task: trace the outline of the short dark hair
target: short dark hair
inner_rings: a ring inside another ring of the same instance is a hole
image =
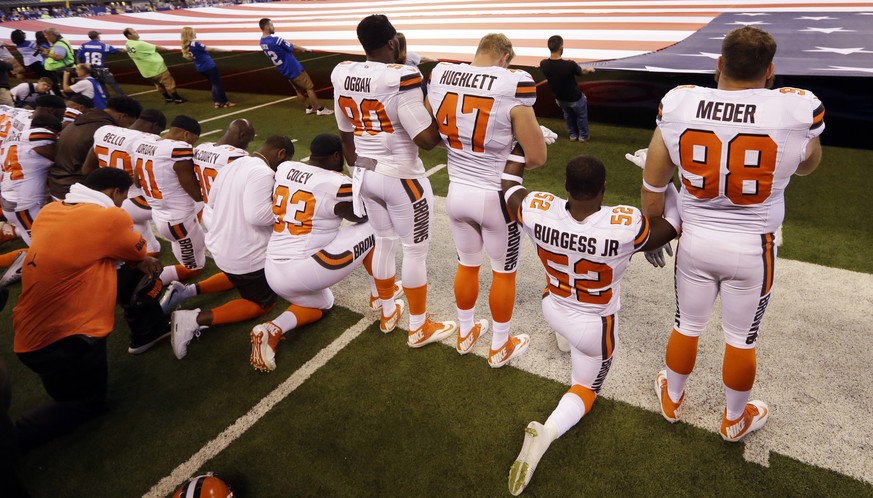
[[[326,157],[338,152],[342,153],[342,139],[336,134],[325,133],[315,137],[310,144],[310,155],[313,156]]]
[[[357,37],[365,52],[369,54],[387,45],[389,41],[396,36],[396,30],[385,15],[374,15],[366,16],[359,24],[356,29]]]
[[[289,137],[280,135],[272,135],[266,139],[265,144],[277,150],[284,149],[286,152],[286,157],[290,159],[293,156],[295,149],[292,141]]]
[[[606,170],[602,162],[593,156],[587,155],[582,155],[574,158],[569,161],[566,167],[566,180],[565,187],[567,191],[573,199],[584,200],[593,199],[603,191],[605,187]]]
[[[49,113],[42,113],[44,114],[39,114],[34,117],[31,122],[31,128],[45,128],[56,132],[56,133],[60,131],[62,127],[62,122],[56,115]]]
[[[155,109],[152,108],[143,110],[140,114],[139,119],[153,123],[162,129],[166,129],[167,119],[165,115],[162,111]]]
[[[76,104],[84,106],[86,109],[90,109],[94,107],[94,103],[93,99],[86,96],[82,94],[75,94],[70,96],[67,100]]]
[[[22,43],[26,41],[26,36],[25,32],[19,29],[15,29],[10,36],[12,42],[17,45]]]
[[[42,107],[44,108],[61,109],[65,109],[66,105],[64,99],[55,95],[47,94],[39,96],[35,101],[34,106],[36,108]]]
[[[552,52],[556,52],[560,50],[563,46],[564,40],[560,35],[552,35],[548,40],[547,45],[551,53]]]
[[[101,33],[95,30],[91,30],[93,31],[89,31],[88,34],[89,39],[93,40],[98,39]]]
[[[132,33],[132,28],[128,27],[123,30],[123,35],[127,38],[129,39],[130,35],[131,31]]]
[[[199,136],[202,130],[200,125],[198,121],[194,118],[186,115],[177,115],[172,121],[170,125],[172,127],[178,128]]]
[[[259,20],[259,26],[262,31],[266,26],[268,24],[272,21],[271,20],[270,18],[263,18]]]
[[[84,186],[92,190],[101,191],[109,189],[117,188],[121,191],[129,190],[133,182],[131,176],[122,169],[114,168],[98,168],[86,176],[82,182]]]
[[[113,96],[106,100],[106,108],[126,115],[136,119],[139,117],[142,111],[142,105],[135,99],[128,96]]]
[[[727,33],[722,44],[723,73],[730,78],[741,81],[753,81],[766,75],[768,69],[774,58],[777,48],[776,40],[771,35],[762,29],[752,26],[746,26],[734,29]]]

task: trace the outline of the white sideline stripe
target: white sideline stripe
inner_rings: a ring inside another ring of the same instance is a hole
[[[203,447],[187,461],[180,465],[147,492],[144,498],[162,498],[169,495],[207,461],[213,458],[241,436],[277,404],[283,400],[352,341],[356,338],[374,322],[372,317],[364,317],[308,361],[244,415]]]
[[[276,66],[267,66],[253,70],[245,71],[223,75],[223,78],[228,78],[243,74],[262,71]],[[332,57],[338,57],[347,54],[328,54],[323,56],[308,58],[300,62],[300,63]],[[158,91],[157,88],[145,91],[128,94],[128,96],[136,96],[150,93],[154,93]],[[195,82],[203,82],[208,80],[203,79],[201,80],[195,80]],[[168,67],[174,67],[173,65]],[[129,74],[128,72],[123,74]]]
[[[215,129],[201,134],[200,137],[202,137],[210,135],[221,132],[223,130],[221,129]]]
[[[426,177],[429,177],[447,167],[447,164],[439,164],[435,166],[426,171]]]

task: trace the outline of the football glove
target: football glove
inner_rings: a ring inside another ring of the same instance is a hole
[[[640,168],[644,169],[647,155],[647,148],[637,150],[634,154],[625,154],[625,158]]]
[[[540,125],[540,128],[543,134],[545,143],[547,145],[553,144],[557,140],[558,136],[555,132],[544,126]]]
[[[669,242],[661,247],[644,253],[646,260],[654,266],[661,267],[663,268],[666,264],[666,261],[664,257],[664,251],[666,251],[668,255],[672,257],[674,255],[673,250]]]

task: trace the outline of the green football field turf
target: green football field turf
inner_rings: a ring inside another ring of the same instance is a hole
[[[443,344],[412,351],[405,346],[402,332],[385,337],[372,325],[196,473],[210,469],[229,480],[242,497],[331,496],[505,496],[507,472],[521,445],[524,425],[547,415],[567,386],[512,367],[492,371],[479,356],[461,357]],[[292,333],[279,347],[277,371],[265,375],[250,368],[248,331],[258,320],[211,329],[191,345],[186,360],[176,361],[166,341],[138,358],[127,354],[127,332],[120,315],[110,341],[110,411],[71,434],[40,448],[22,458],[22,475],[35,497],[141,497],[362,318],[339,305],[325,320]],[[716,434],[684,424],[669,425],[657,414],[611,399],[601,399],[581,424],[551,446],[525,496],[629,495],[634,496],[873,496],[872,485],[773,453],[768,469],[743,460],[743,445],[724,444]],[[866,255],[873,233],[858,223],[873,207],[868,191],[872,151],[826,147],[822,166],[811,177],[793,178],[788,190],[782,257],[873,274],[873,260]],[[318,133],[336,132],[334,117],[306,116],[299,101],[274,102],[292,95],[234,91],[234,85],[262,87],[276,86],[276,74],[262,54],[229,54],[221,67],[235,108],[215,110],[202,82],[179,89],[191,102],[167,106],[155,91],[137,96],[145,107],[164,109],[169,119],[181,112],[201,119],[203,133],[224,129],[233,118],[246,117],[258,131],[252,151],[270,134],[281,133],[297,139],[295,160],[308,155],[307,144]],[[652,130],[592,123],[592,141],[582,144],[568,142],[562,120],[545,117],[540,121],[561,136],[549,149],[548,165],[526,176],[527,188],[563,192],[563,163],[578,153],[594,154],[608,167],[607,203],[639,204],[640,171],[624,159],[624,154],[646,146]],[[13,376],[13,418],[46,398],[38,379],[12,355],[11,309],[21,285],[15,285],[10,303],[0,314],[0,352]],[[338,58],[315,53],[308,65],[318,87]],[[214,306],[233,298],[227,294],[195,298],[184,305],[188,308]],[[448,178],[444,169],[431,177],[436,196],[446,194]],[[444,150],[422,153],[427,168],[446,162]],[[124,83],[129,92],[149,92],[149,85]],[[131,65],[122,58],[114,67],[118,75]],[[180,66],[178,80],[197,74]],[[173,261],[165,242],[162,260]],[[21,247],[21,243],[6,243],[0,250]],[[221,136],[219,131],[203,138],[212,141]],[[179,64],[178,56],[171,55],[168,64]]]

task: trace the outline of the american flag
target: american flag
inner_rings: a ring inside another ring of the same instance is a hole
[[[842,29],[831,33],[814,32],[816,41],[802,57],[821,59],[837,67],[829,69],[843,75],[854,75],[854,66],[862,67],[859,73],[870,75],[871,64],[836,63],[844,51],[858,50],[853,55],[864,55],[873,49],[872,31],[859,29],[860,24],[873,22],[873,1],[850,1],[772,0],[765,2],[738,0],[727,2],[696,0],[592,0],[588,1],[454,0],[439,1],[405,0],[356,2],[327,0],[262,3],[118,15],[9,22],[0,25],[0,38],[7,39],[13,29],[22,29],[30,33],[53,25],[75,46],[87,40],[87,31],[100,30],[104,43],[124,45],[123,28],[134,27],[145,41],[170,48],[179,47],[181,27],[195,26],[199,40],[209,46],[238,51],[257,51],[260,34],[257,23],[262,16],[273,19],[276,33],[294,43],[311,49],[353,54],[363,53],[355,35],[355,27],[362,17],[374,13],[386,14],[398,30],[405,33],[411,51],[432,59],[471,60],[480,37],[491,32],[502,32],[512,40],[518,56],[513,63],[535,67],[549,53],[545,43],[549,36],[560,33],[565,39],[565,57],[584,63],[629,58],[663,50],[691,37],[701,29],[724,32],[724,27],[709,24],[729,13],[744,21],[767,23],[777,16],[809,17],[801,29]],[[846,36],[852,32],[867,39],[847,44],[825,39],[826,35]],[[714,62],[696,52],[718,52],[706,44],[706,50],[688,50],[691,59],[698,57],[710,70]],[[840,14],[858,21],[842,26],[832,18]],[[677,66],[673,71],[695,71],[699,66],[692,65],[687,69]],[[646,64],[635,64],[635,69],[646,70]],[[801,31],[796,37],[814,38]]]

